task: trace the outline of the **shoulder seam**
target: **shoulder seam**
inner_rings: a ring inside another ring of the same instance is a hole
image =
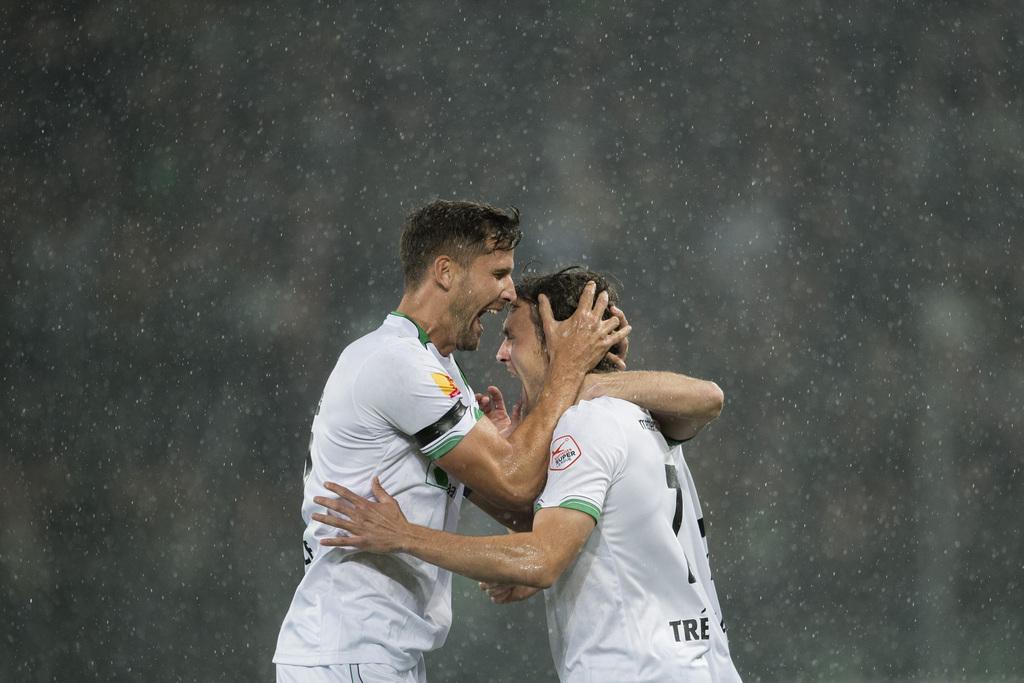
[[[620,437],[619,447],[623,453],[628,453],[628,440],[616,413],[609,408],[593,401],[585,401],[588,405],[574,404],[565,412],[556,424],[555,431],[552,435],[552,441],[562,432],[559,428],[564,418],[572,411],[579,412],[587,411],[599,417],[608,416],[600,421],[604,424],[613,423]],[[626,458],[622,457],[617,464],[613,479],[620,477],[625,466]]]
[[[363,373],[367,371],[368,366],[381,356],[394,351],[393,345],[404,345],[410,350],[420,349],[429,354],[429,351],[424,346],[420,345],[416,339],[409,337],[394,337],[381,343],[374,349],[361,359],[357,368],[354,369],[354,374],[353,381],[358,383]]]

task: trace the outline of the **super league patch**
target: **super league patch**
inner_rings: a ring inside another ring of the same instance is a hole
[[[572,437],[568,435],[564,435],[555,438],[552,443],[551,452],[550,470],[558,471],[567,469],[579,458],[582,453],[581,449]]]
[[[430,373],[433,380],[444,394],[450,398],[453,398],[459,396],[461,392],[451,377],[446,374],[438,373]]]

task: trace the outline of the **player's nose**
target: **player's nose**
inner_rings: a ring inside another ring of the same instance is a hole
[[[496,361],[503,363],[507,363],[510,359],[508,347],[508,340],[503,340],[496,354]]]
[[[514,282],[511,275],[507,275],[502,282],[503,286],[502,292],[500,298],[510,304],[515,302],[517,298]]]

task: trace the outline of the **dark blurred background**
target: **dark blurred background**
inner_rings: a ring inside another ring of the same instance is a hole
[[[465,198],[521,207],[527,235],[516,260],[539,271],[577,262],[618,276],[633,326],[632,368],[677,370],[717,381],[727,393],[726,412],[687,451],[705,505],[711,554],[737,666],[748,681],[1009,681],[1024,678],[1024,543],[1021,532],[1024,360],[1024,13],[1019,1],[716,2],[419,3],[6,3],[0,28],[3,413],[0,452],[0,681],[98,680],[207,681],[273,680],[272,654],[279,625],[301,573],[300,482],[309,425],[325,379],[343,345],[375,327],[400,299],[397,238],[404,214],[430,198]],[[511,608],[493,608],[469,580],[456,579],[456,621],[446,647],[428,658],[431,682],[554,680],[540,597]],[[499,324],[491,322],[479,353],[461,356],[471,381],[516,389],[493,361]],[[467,505],[464,530],[487,534],[495,528]]]

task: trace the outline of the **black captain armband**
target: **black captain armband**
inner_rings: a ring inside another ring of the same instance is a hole
[[[457,401],[451,408],[434,423],[420,430],[413,435],[420,449],[422,449],[449,431],[458,424],[466,412],[467,408],[461,401]]]

